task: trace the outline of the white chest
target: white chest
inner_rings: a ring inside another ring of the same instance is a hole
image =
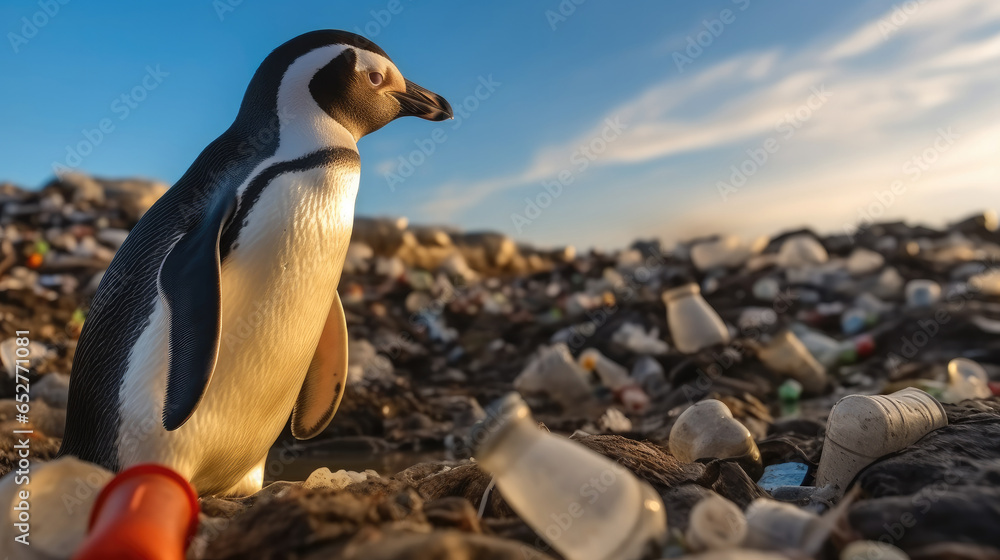
[[[335,166],[281,174],[271,181],[255,201],[236,242],[221,268],[222,329],[218,361],[204,398],[188,422],[175,431],[167,433],[157,421],[153,426],[148,419],[160,417],[166,386],[166,317],[159,303],[137,344],[121,390],[123,431],[120,442],[127,438],[130,425],[145,425],[133,444],[119,448],[119,456],[123,466],[145,461],[163,462],[182,472],[203,491],[234,483],[262,459],[288,419],[316,347],[340,277],[351,233],[358,182],[358,173]]]

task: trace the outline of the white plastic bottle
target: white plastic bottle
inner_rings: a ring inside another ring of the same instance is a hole
[[[662,298],[667,308],[667,321],[676,347],[682,352],[688,354],[695,353],[704,348],[718,344],[727,344],[729,340],[729,332],[725,324],[712,307],[705,301],[697,284],[692,283],[663,292]]]
[[[513,510],[567,560],[638,560],[665,543],[667,532],[665,508],[659,496],[649,485],[615,462],[563,437],[537,429],[527,406],[517,393],[511,393],[490,407],[489,415],[473,430],[472,439],[476,458],[482,468],[495,476],[496,484]]]

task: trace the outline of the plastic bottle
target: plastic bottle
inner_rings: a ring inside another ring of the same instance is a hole
[[[794,333],[790,330],[783,330],[773,337],[769,344],[757,350],[757,357],[772,371],[790,377],[799,382],[807,393],[818,394],[825,390],[827,382],[826,370],[807,349]]]
[[[498,488],[514,511],[567,560],[638,560],[664,544],[667,536],[666,513],[661,499],[651,487],[618,464],[568,439],[537,429],[526,404],[515,392],[489,406],[488,417],[475,427],[471,436],[475,457],[483,469],[493,474]]]
[[[753,480],[757,480],[763,472],[760,453],[748,429],[733,417],[729,408],[723,402],[713,399],[706,399],[696,403],[683,412],[672,426],[669,437],[669,447],[671,454],[681,461],[688,463],[701,459],[735,459]]]
[[[663,292],[662,298],[667,308],[667,321],[676,347],[683,353],[689,354],[695,353],[704,348],[718,344],[727,344],[729,340],[729,332],[721,318],[701,295],[699,286],[692,283]]]
[[[832,485],[842,493],[857,473],[880,457],[900,450],[912,444],[934,429],[948,425],[947,417],[940,403],[928,393],[912,387],[885,396],[851,395],[843,398],[835,405],[828,418],[825,441],[816,477],[817,486]]]
[[[97,560],[118,559],[141,560],[184,560],[187,546],[197,530],[199,509],[197,494],[187,481],[176,472],[164,466],[155,464],[143,464],[126,469],[109,482],[98,496],[91,513],[89,535],[73,560]]]

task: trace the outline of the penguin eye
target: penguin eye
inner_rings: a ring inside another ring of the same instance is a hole
[[[383,75],[378,72],[370,72],[368,75],[371,84],[375,86],[379,86],[383,81]]]

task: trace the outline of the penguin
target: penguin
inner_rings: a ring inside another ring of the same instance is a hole
[[[314,437],[326,428],[340,404],[347,375],[347,335],[345,317],[337,289],[351,234],[359,177],[358,140],[400,117],[415,116],[435,122],[454,117],[446,99],[404,78],[384,50],[362,36],[338,30],[318,30],[298,36],[269,53],[252,77],[233,124],[202,151],[184,175],[143,215],[116,254],[98,287],[77,346],[70,382],[66,431],[59,454],[75,456],[115,471],[148,461],[168,466],[189,480],[200,495],[246,496],[262,488],[266,454],[290,419],[292,434],[301,440]]]

